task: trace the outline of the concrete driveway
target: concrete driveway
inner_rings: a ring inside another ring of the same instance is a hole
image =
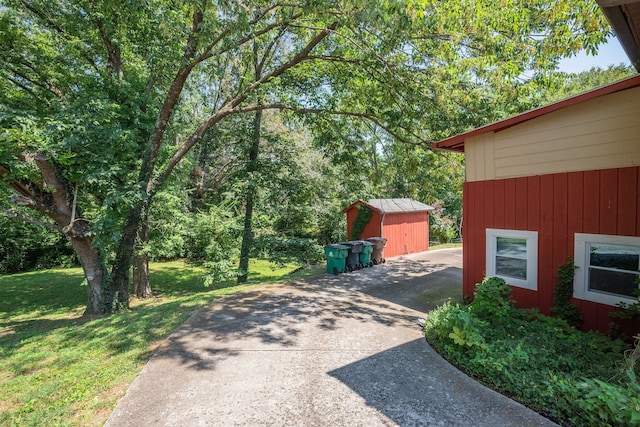
[[[177,330],[155,354],[121,400],[107,422],[107,426],[496,426],[537,426],[554,424],[524,407],[480,385],[455,369],[435,353],[427,344],[418,322],[430,310],[450,297],[459,298],[461,294],[461,249],[426,252],[410,257],[393,259],[384,265],[338,276],[328,275],[271,286],[218,300],[196,314]]]

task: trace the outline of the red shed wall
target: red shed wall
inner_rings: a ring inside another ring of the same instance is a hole
[[[498,180],[470,182],[464,184],[463,208],[464,212],[463,279],[463,295],[472,295],[476,284],[481,282],[485,274],[486,250],[486,228],[538,231],[538,291],[513,287],[513,295],[519,307],[536,307],[546,314],[550,314],[558,269],[569,257],[574,255],[574,233],[640,236],[640,167],[626,168],[564,173]],[[573,300],[584,315],[583,329],[607,332],[611,320],[608,313],[616,307],[581,300]],[[638,325],[627,325],[638,333]]]
[[[365,239],[371,237],[381,237],[381,215],[379,211],[373,210],[372,216],[369,222],[365,227],[359,239]],[[351,231],[356,218],[358,213],[358,209],[354,206],[346,211],[347,231],[347,235],[346,239],[351,241]]]
[[[387,244],[384,253],[385,258],[419,252],[428,250],[428,243],[429,239],[428,228],[428,212],[411,212],[409,213],[401,213],[385,214],[383,221],[383,237],[387,238]]]

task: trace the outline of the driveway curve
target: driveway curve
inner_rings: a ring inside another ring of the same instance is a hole
[[[106,426],[462,426],[542,426],[555,424],[521,405],[477,383],[450,365],[428,346],[418,322],[428,311],[451,297],[459,298],[461,294],[461,249],[428,252],[390,260],[387,264],[339,276],[326,275],[274,285],[217,300],[193,316],[170,336],[146,365],[108,419]]]

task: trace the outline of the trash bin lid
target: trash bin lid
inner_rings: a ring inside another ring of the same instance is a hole
[[[343,250],[348,250],[350,247],[346,245],[342,244],[328,244],[330,245],[326,245],[325,248]]]

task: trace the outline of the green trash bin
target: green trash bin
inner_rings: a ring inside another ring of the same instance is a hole
[[[371,256],[373,252],[375,244],[365,240],[360,242],[363,244],[362,251],[359,255],[359,259],[361,264],[365,267],[372,267],[373,265]]]
[[[349,251],[350,247],[345,245],[337,244],[331,244],[325,246],[324,250],[327,261],[327,273],[336,275],[346,271],[346,261]]]

